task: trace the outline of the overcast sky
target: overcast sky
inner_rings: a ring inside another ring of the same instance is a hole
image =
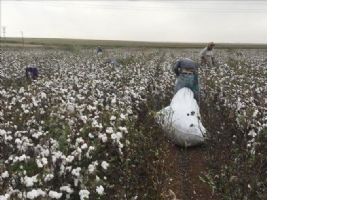
[[[6,27],[6,36],[20,37],[23,30],[25,37],[38,37],[100,39],[146,41],[197,42],[206,42],[210,41],[221,42],[260,43],[266,43],[266,1],[242,1],[238,0],[233,1],[123,1],[21,1],[1,0],[1,25]]]

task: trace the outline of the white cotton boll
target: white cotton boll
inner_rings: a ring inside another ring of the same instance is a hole
[[[9,175],[8,171],[6,171],[2,173],[1,176],[1,177],[5,179],[5,178],[9,177]]]
[[[41,91],[40,96],[42,99],[46,99],[47,97],[46,93],[42,92]]]
[[[127,113],[129,114],[133,114],[133,111],[129,108],[128,110],[127,108]]]
[[[255,110],[253,114],[254,119],[257,115],[258,113],[258,110]]]
[[[254,137],[258,134],[256,133],[254,133],[256,132],[252,129],[248,134],[250,136]]]
[[[83,138],[81,137],[80,137],[76,139],[76,144],[74,145],[79,146],[77,145],[85,142]]]
[[[110,119],[110,121],[115,121],[116,119],[116,117],[115,116],[111,116]]]
[[[98,127],[100,125],[98,123],[94,118],[91,125],[93,126],[91,127]]]
[[[122,133],[121,132],[117,132],[117,133],[111,135],[111,138],[114,142],[119,143],[120,143],[120,139],[122,138]]]
[[[70,186],[62,186],[61,188],[60,186],[60,191],[63,191],[67,193],[72,194],[74,192],[73,189],[72,190]]]
[[[71,174],[77,177],[81,176],[80,175],[81,168],[80,167],[76,167],[78,168],[72,170]]]
[[[119,127],[119,130],[125,133],[128,133],[128,131],[126,127]]]
[[[102,142],[106,143],[107,142],[107,138],[106,134],[99,134],[98,138],[99,137],[100,140],[101,138]]]
[[[27,156],[24,154],[22,155],[18,158],[20,160],[18,161],[23,161],[27,159]]]
[[[6,135],[6,131],[2,129],[0,129],[0,136],[4,137],[2,136]]]
[[[43,158],[41,159],[36,159],[36,161],[37,167],[42,168],[42,167],[47,165],[48,163],[47,158]]]
[[[117,139],[117,135],[116,134],[112,134],[111,137],[112,140],[116,141]]]
[[[43,133],[39,131],[40,132],[37,132],[33,134],[32,133],[32,137],[36,138],[37,140],[42,134],[43,136]]]
[[[117,102],[116,99],[117,98],[112,98],[111,100],[111,104],[115,104]]]
[[[104,160],[101,164],[101,166],[105,171],[109,165],[110,164],[105,161]]]
[[[84,125],[87,121],[87,116],[80,116],[80,119],[83,121]]]
[[[71,171],[72,170],[72,166],[67,166],[66,168],[65,166],[65,171]]]
[[[41,160],[44,166],[48,164],[47,158],[44,158],[44,156]]]
[[[89,164],[88,169],[89,173],[92,174],[95,170],[95,165],[91,164]]]
[[[106,129],[106,133],[111,134],[113,133],[113,128],[111,127],[107,127]]]
[[[75,151],[72,153],[76,153],[74,154],[77,155],[80,162],[81,158],[82,154],[81,156],[82,151],[78,146]]]
[[[22,110],[26,110],[27,108],[27,104],[21,104],[21,108]]]
[[[94,138],[94,135],[92,133],[90,133],[88,134],[89,138],[92,138],[90,139]]]
[[[37,175],[30,177],[25,176],[23,180],[24,180],[24,185],[25,183],[26,187],[32,187],[34,184],[35,183],[39,180],[37,180]]]
[[[6,195],[0,195],[0,200],[7,200],[11,197],[10,196],[9,194],[4,194]]]
[[[49,197],[55,199],[60,199],[62,195],[62,193],[57,193],[59,192],[53,191],[51,190],[49,193]]]
[[[52,155],[52,163],[55,164],[57,160],[58,159],[62,157],[62,155],[63,157],[62,152],[53,152]],[[56,144],[53,144],[53,146],[56,146]],[[65,160],[65,155],[64,158]]]
[[[81,144],[81,149],[87,149],[88,146],[85,142],[82,146]]]
[[[40,160],[37,160],[36,158],[36,163],[38,168],[42,168],[43,166],[43,165]]]
[[[99,182],[101,180],[99,176],[96,176],[96,180],[95,178],[96,182]]]
[[[21,94],[24,93],[24,87],[21,87],[18,92],[19,93]]]
[[[17,145],[21,145],[22,143],[21,139],[17,138],[16,137],[15,142]]]
[[[95,111],[96,109],[96,107],[89,105],[88,104],[87,109],[90,111]]]
[[[54,175],[52,174],[47,174],[44,179],[45,182],[47,182],[53,179],[54,177]]]
[[[68,163],[70,163],[74,160],[74,156],[70,155],[66,157],[66,162]]]
[[[90,155],[91,151],[93,151],[95,148],[92,146],[91,145],[88,149],[87,154],[86,152],[86,157],[89,158],[93,157]]]
[[[68,125],[71,126],[72,126],[76,123],[71,119],[68,120]]]
[[[80,195],[80,199],[83,200],[88,199],[90,194],[91,193],[87,190],[80,190],[79,195]]]
[[[36,100],[35,97],[32,97],[32,103],[35,108],[36,106],[37,108],[38,104]]]
[[[46,165],[48,164],[47,158],[41,158],[43,159],[38,159],[40,160],[36,159],[36,163],[39,168],[41,168]]]
[[[67,111],[70,113],[74,113],[75,112],[75,108],[73,104],[68,104],[67,107]]]
[[[100,122],[96,128],[102,129],[103,127],[101,123]]]
[[[59,174],[62,175],[64,174],[65,170],[65,166],[63,165],[60,166],[60,170]]]
[[[20,157],[16,157],[18,158],[18,162],[19,160],[20,162],[26,160],[27,158],[28,157],[24,154],[23,153]]]
[[[77,187],[79,182],[79,179],[75,178],[74,181],[74,186]]]
[[[34,199],[41,196],[44,197],[46,196],[46,193],[40,189],[35,189],[31,190],[31,191],[27,193],[27,198],[32,199]]]
[[[126,116],[124,114],[120,114],[120,118],[124,120],[125,118],[126,120]]]
[[[99,195],[103,195],[104,193],[104,189],[102,185],[96,187],[96,191]]]
[[[49,88],[51,85],[52,84],[54,83],[51,81],[47,81],[44,83],[47,88]]]

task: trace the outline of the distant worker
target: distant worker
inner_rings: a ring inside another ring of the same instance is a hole
[[[102,46],[98,46],[96,50],[96,53],[99,55],[101,55],[103,52],[102,48],[100,47]]]
[[[25,74],[28,80],[29,79],[34,80],[38,78],[38,70],[36,66],[32,64],[28,65],[25,69]]]
[[[207,65],[209,67],[213,67],[215,64],[214,56],[213,55],[213,49],[215,46],[216,45],[212,42],[210,42],[200,53],[201,61],[201,65]]]
[[[177,75],[177,79],[175,87],[175,93],[179,90],[184,87],[191,89],[194,94],[194,98],[199,102],[199,94],[198,73],[198,64],[192,60],[187,58],[182,58],[178,60],[177,61],[173,67],[173,72]]]
[[[107,64],[108,64],[114,67],[118,67],[119,65],[117,58],[109,58],[107,59],[106,59],[104,63]]]

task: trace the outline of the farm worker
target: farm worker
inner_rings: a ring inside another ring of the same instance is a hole
[[[38,77],[38,70],[36,66],[31,64],[32,65],[28,65],[25,69],[25,73],[27,78],[30,79],[37,79]]]
[[[110,64],[114,65],[112,66],[117,66],[118,64],[117,59],[113,58],[112,57]]]
[[[180,89],[184,87],[191,89],[194,94],[195,99],[199,102],[199,95],[198,74],[197,72],[198,68],[198,64],[192,60],[187,58],[182,58],[178,60],[177,61],[173,67],[173,72],[176,74],[177,78],[175,86],[175,93]]]
[[[103,53],[103,51],[101,47],[102,46],[98,46],[96,50],[97,51],[97,55],[98,53],[99,55]]]
[[[119,64],[116,58],[110,58],[106,59],[105,63],[104,61],[105,64],[109,64],[115,67],[117,67]]]
[[[216,45],[212,42],[211,42],[206,46],[208,47],[206,47],[200,52],[201,62],[202,65],[207,64],[208,67],[213,67],[215,63],[215,61],[213,55],[213,49],[215,46]]]

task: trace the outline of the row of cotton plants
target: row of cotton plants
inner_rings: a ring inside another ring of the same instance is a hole
[[[267,89],[266,85],[267,75],[267,62],[265,50],[247,50],[241,51],[236,50],[220,56],[224,62],[221,61],[218,68],[206,69],[202,69],[203,90],[205,97],[208,101],[204,102],[202,109],[204,109],[203,118],[211,122],[206,128],[210,130],[209,155],[209,170],[201,177],[203,181],[209,184],[216,195],[215,199],[266,199],[266,143],[267,121]]]

